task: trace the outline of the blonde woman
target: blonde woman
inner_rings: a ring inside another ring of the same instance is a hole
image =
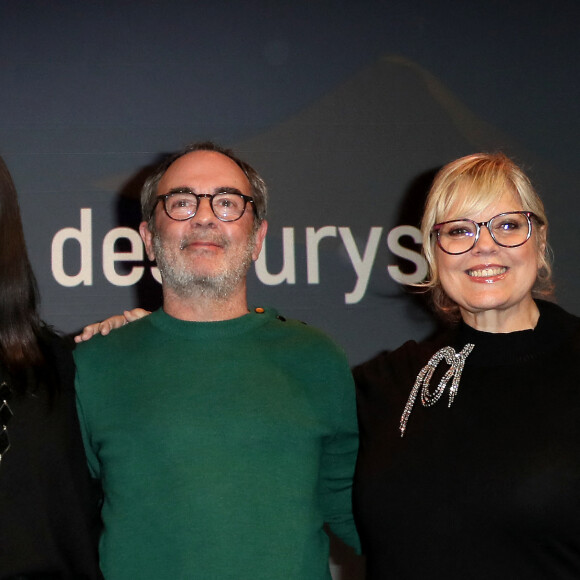
[[[361,445],[355,481],[355,513],[367,559],[369,580],[444,578],[448,580],[578,578],[580,574],[580,396],[578,373],[580,357],[580,319],[543,299],[553,290],[547,243],[548,223],[542,203],[523,171],[503,154],[475,154],[457,160],[440,169],[428,197],[422,224],[424,252],[430,266],[429,286],[435,309],[448,323],[448,329],[431,341],[422,343],[411,342],[356,369]]]

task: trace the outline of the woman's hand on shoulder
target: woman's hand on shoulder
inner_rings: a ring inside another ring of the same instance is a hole
[[[80,334],[74,337],[76,343],[87,341],[97,334],[107,335],[112,330],[116,329],[150,314],[150,311],[140,308],[135,308],[135,309],[124,311],[122,315],[116,315],[99,322],[85,326]]]

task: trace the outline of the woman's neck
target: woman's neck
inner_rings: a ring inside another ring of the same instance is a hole
[[[483,332],[498,333],[507,333],[532,329],[536,327],[540,314],[537,306],[533,299],[531,298],[522,302],[515,307],[513,306],[507,309],[497,309],[475,312],[471,312],[465,309],[461,309],[461,315],[464,322],[471,327]]]

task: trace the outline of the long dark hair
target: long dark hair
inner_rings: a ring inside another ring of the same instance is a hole
[[[31,381],[37,382],[40,369],[46,364],[40,340],[45,328],[38,314],[39,297],[37,285],[27,253],[16,190],[11,176],[2,158],[0,156],[0,362],[11,378],[12,386],[21,391],[29,386]]]

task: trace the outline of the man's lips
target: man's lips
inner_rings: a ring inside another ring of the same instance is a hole
[[[200,239],[195,238],[191,239],[183,239],[180,244],[180,249],[183,250],[189,247],[196,249],[202,249],[223,248],[226,246],[226,242],[222,238],[210,239]]]
[[[203,247],[222,247],[218,244],[213,242],[201,241],[193,241],[195,242],[190,242],[187,244],[188,246]]]

